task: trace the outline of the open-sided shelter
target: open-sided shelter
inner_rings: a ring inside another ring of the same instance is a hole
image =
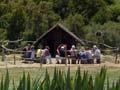
[[[67,49],[70,49],[72,45],[76,45],[77,43],[81,43],[79,44],[84,45],[84,42],[74,34],[71,32],[66,28],[62,25],[61,24],[57,24],[55,25],[46,32],[36,40],[35,44],[34,42],[35,47],[39,46],[40,44],[44,49],[45,46],[49,46],[50,48],[50,52],[53,57],[55,56],[57,47],[61,44],[66,44],[67,45]]]

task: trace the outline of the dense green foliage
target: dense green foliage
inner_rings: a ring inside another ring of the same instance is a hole
[[[83,39],[92,40],[93,42],[93,40],[97,41],[97,39],[95,35],[95,32],[100,31],[104,32],[101,38],[104,43],[114,46],[119,46],[120,44],[120,0],[0,0],[0,34],[0,39],[2,40],[4,39],[15,40],[19,38],[24,38],[24,40],[35,40],[42,34],[50,28],[57,23],[60,23],[64,25],[79,37]]]
[[[19,81],[18,85],[13,81],[15,80],[11,81],[8,70],[7,71],[5,78],[3,76],[0,80],[1,81],[0,84],[0,90],[120,90],[120,84],[119,86],[120,80],[120,79],[112,84],[113,85],[110,85],[109,80],[108,78],[106,81],[106,68],[105,67],[101,68],[101,69],[100,73],[96,74],[94,78],[85,71],[84,72],[82,75],[79,67],[77,71],[76,69],[76,74],[73,76],[71,76],[70,68],[69,67],[67,73],[62,72],[62,71],[55,68],[54,70],[54,74],[52,78],[50,78],[50,76],[48,72],[47,73],[47,69],[45,75],[44,74],[44,79],[43,79],[39,76],[36,78],[35,79],[31,78],[30,74],[26,75],[24,71],[22,77]],[[105,82],[107,82],[106,86],[105,83]]]

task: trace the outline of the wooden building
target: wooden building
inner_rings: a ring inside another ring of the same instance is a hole
[[[46,45],[50,47],[50,52],[53,57],[55,56],[57,47],[61,44],[66,44],[67,45],[67,49],[70,49],[72,45],[76,45],[77,43],[81,43],[79,44],[84,45],[84,42],[75,35],[62,25],[61,24],[57,24],[51,28],[41,36],[40,36],[36,42],[34,43],[35,47],[40,46],[38,45],[42,45],[43,49]]]

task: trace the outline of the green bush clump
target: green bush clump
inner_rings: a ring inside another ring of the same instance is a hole
[[[41,80],[41,77],[33,79],[31,77],[29,73],[26,75],[24,71],[23,74],[23,75],[19,82],[18,86],[16,86],[14,80],[13,81],[12,89],[11,90],[120,90],[120,79],[112,84],[112,85],[109,84],[109,80],[107,78],[107,83],[105,86],[106,74],[106,69],[105,67],[101,68],[100,73],[97,73],[94,78],[90,75],[89,75],[87,71],[84,71],[84,72],[82,75],[79,67],[76,71],[76,74],[73,76],[69,75],[72,73],[70,73],[70,69],[69,67],[67,73],[62,72],[62,71],[55,68],[53,77],[51,80],[48,72],[47,69],[43,80]],[[6,76],[1,78],[0,86],[0,90],[10,90],[9,87],[10,89],[10,78],[8,70],[7,71]]]

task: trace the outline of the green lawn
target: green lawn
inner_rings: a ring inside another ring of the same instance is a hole
[[[34,64],[24,64],[19,62],[20,60],[20,56],[18,55],[16,55],[17,63],[16,61],[16,66],[19,65],[17,66],[22,66],[20,67],[8,68],[10,76],[11,83],[10,86],[11,88],[12,86],[13,77],[16,85],[14,86],[18,85],[18,81],[19,83],[21,76],[22,78],[23,71],[25,71],[27,75],[27,72],[28,74],[29,72],[32,78],[36,78],[37,76],[37,78],[41,77],[41,81],[44,78],[46,69],[47,69],[51,77],[52,78],[55,66],[49,67],[51,66],[47,66],[46,68],[45,64],[41,69],[39,66],[41,65],[37,64],[37,66],[39,67],[34,67]],[[114,64],[114,57],[112,56],[104,56],[102,60],[104,61],[100,66],[98,65],[80,65],[81,70],[82,74],[84,70],[89,72],[90,75],[93,75],[93,77],[99,72],[102,66],[104,66],[104,64],[107,65],[107,78],[108,76],[111,84],[113,83],[111,82],[117,81],[120,76],[120,65],[118,64]],[[8,55],[10,56],[7,56],[6,60],[7,60],[8,65],[13,65],[13,55]],[[70,66],[71,71],[71,75],[73,75],[74,76],[77,69],[79,65],[73,65],[75,66]],[[61,70],[66,73],[67,70],[69,65],[67,66],[63,65],[61,66],[55,65],[58,67],[55,67]],[[5,76],[6,70],[5,68],[0,68],[0,80],[2,76]],[[5,64],[5,63],[1,62],[0,66],[6,65]],[[105,62],[111,62],[109,63],[103,63]],[[26,67],[22,67],[23,64]],[[114,65],[109,65],[109,64],[113,64]],[[30,66],[32,67],[29,67]]]
[[[18,82],[22,76],[23,71],[25,71],[27,75],[28,71],[29,72],[32,78],[37,78],[35,77],[39,78],[37,77],[43,77],[41,78],[42,80],[45,74],[46,69],[47,69],[52,79],[54,68],[54,67],[43,67],[41,68],[10,68],[8,69],[9,71],[11,82],[12,84],[13,77],[17,86],[17,84]],[[118,67],[107,67],[107,78],[108,76],[112,85],[112,82],[117,80],[120,76],[120,68]],[[101,67],[99,66],[83,65],[85,66],[81,66],[81,72],[83,73],[84,70],[88,71],[90,75],[91,74],[92,74],[94,78],[94,75],[98,72],[99,72]],[[71,71],[71,75],[75,75],[75,71],[77,70],[77,67],[73,66],[70,67]],[[0,72],[0,78],[3,76],[1,75],[5,76],[6,70],[7,69],[2,69],[1,67]],[[66,72],[68,68],[68,66],[65,66],[61,67],[56,67],[56,68],[60,69],[64,72]]]

